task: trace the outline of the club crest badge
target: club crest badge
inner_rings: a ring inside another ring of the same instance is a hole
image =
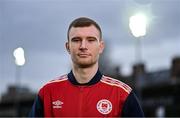
[[[99,100],[96,106],[98,111],[102,114],[106,114],[105,115],[110,113],[112,110],[112,104],[109,100],[105,99],[101,99],[103,100]]]

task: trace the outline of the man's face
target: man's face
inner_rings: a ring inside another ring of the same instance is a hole
[[[74,64],[80,67],[87,67],[91,66],[95,64],[97,64],[99,57],[99,53],[100,55],[103,51],[104,47],[104,42],[100,38],[100,34],[96,27],[92,25],[91,26],[85,27],[72,27],[69,32],[69,40],[66,44],[66,47],[68,51],[71,56],[73,64]]]

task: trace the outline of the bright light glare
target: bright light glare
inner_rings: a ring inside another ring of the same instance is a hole
[[[135,37],[138,37],[146,35],[147,20],[146,16],[143,14],[137,14],[135,15],[130,17],[129,22],[129,26],[132,33]]]
[[[15,49],[13,54],[15,58],[15,62],[17,66],[22,66],[26,63],[25,62],[24,49],[20,47],[16,49]]]

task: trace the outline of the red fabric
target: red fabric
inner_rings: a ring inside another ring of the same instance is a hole
[[[116,117],[121,116],[121,113],[123,105],[127,97],[131,91],[131,88],[127,85],[117,80],[104,76],[102,78],[99,82],[93,85],[89,86],[80,86],[74,85],[68,81],[67,75],[63,76],[62,76],[56,80],[50,82],[40,89],[39,94],[40,97],[42,101],[44,108],[44,116],[47,117],[59,117],[57,116],[66,117],[64,116],[73,117],[86,117],[84,116],[93,117],[93,116],[100,117]]]

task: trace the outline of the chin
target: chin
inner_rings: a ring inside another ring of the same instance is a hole
[[[96,62],[92,63],[93,62],[89,63],[79,63],[77,64],[80,68],[84,68],[93,67],[91,66],[95,65]]]
[[[81,68],[87,68],[92,66],[94,64],[79,64],[77,65]]]

